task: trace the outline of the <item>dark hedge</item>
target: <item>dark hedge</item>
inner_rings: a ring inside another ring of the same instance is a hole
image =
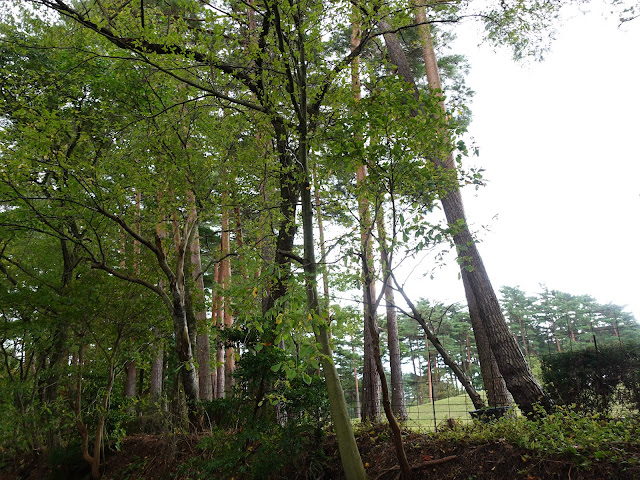
[[[566,405],[576,404],[577,408],[587,411],[612,414],[612,407],[616,404],[623,404],[630,408],[640,409],[640,343],[625,342],[593,347],[583,350],[555,354],[542,357],[542,368],[543,380],[547,390],[557,404]]]

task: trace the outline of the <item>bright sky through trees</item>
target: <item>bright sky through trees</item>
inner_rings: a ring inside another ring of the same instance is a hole
[[[480,157],[466,160],[484,169],[488,185],[477,192],[471,187],[463,191],[469,220],[477,231],[486,225],[491,231],[480,231],[480,250],[495,288],[504,285],[519,285],[530,293],[538,291],[538,283],[544,283],[550,288],[577,294],[591,294],[603,303],[611,302],[625,306],[640,319],[640,257],[636,251],[640,230],[640,152],[638,148],[640,97],[640,19],[619,26],[616,17],[605,18],[596,10],[585,15],[574,9],[559,28],[551,50],[542,63],[514,63],[506,49],[495,51],[488,45],[475,46],[481,41],[470,23],[465,31],[456,28],[459,37],[452,52],[466,54],[472,66],[467,83],[476,93],[472,106],[474,118],[469,130],[480,150]],[[447,267],[437,272],[434,281],[410,282],[412,294],[444,301],[463,301],[465,293],[452,255]]]

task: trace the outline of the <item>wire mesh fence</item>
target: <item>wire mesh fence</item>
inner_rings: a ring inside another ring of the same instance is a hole
[[[397,417],[402,419],[407,427],[424,430],[436,430],[450,427],[454,424],[466,424],[478,419],[478,413],[484,419],[500,416],[509,411],[516,415],[517,409],[507,407],[512,404],[511,399],[491,405],[492,410],[479,412],[453,371],[443,362],[441,358],[427,347],[421,362],[417,360],[413,366],[411,373],[404,372],[402,382],[393,384],[389,380],[390,376],[387,371],[387,377],[391,394],[399,390],[403,392],[404,409],[392,400],[392,408]],[[579,337],[571,331],[562,336],[558,331],[555,336],[549,336],[540,351],[534,354],[534,349],[523,342],[521,349],[537,377],[541,380],[541,357],[591,348],[597,350],[599,345],[623,345],[627,339],[633,339],[634,335],[624,335],[626,329],[637,333],[637,325],[625,327],[623,326],[595,329]],[[356,395],[353,388],[346,392],[351,417],[354,421],[384,419],[384,412],[381,405],[381,393],[377,385],[377,393],[371,394],[367,385],[359,387]],[[481,375],[476,353],[472,347],[470,351],[459,353],[458,359],[465,374],[486,405],[488,405],[485,387],[489,381],[493,386],[503,384],[502,379],[498,372],[492,372],[493,376],[485,378]],[[407,367],[406,357],[404,366]]]

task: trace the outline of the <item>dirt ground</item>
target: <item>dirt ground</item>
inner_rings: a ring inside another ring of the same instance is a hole
[[[636,452],[624,461],[593,461],[589,466],[579,466],[569,457],[544,457],[503,442],[474,444],[463,441],[453,444],[445,444],[434,437],[408,431],[405,437],[406,452],[414,473],[414,479],[461,480],[499,480],[508,479],[537,480],[556,479],[579,480],[640,480],[640,452]],[[108,456],[103,469],[105,480],[187,480],[193,478],[179,474],[179,466],[192,457],[202,454],[196,447],[199,436],[135,435],[126,438],[120,452],[111,452]],[[395,449],[388,438],[387,430],[381,427],[359,433],[358,443],[370,480],[393,480],[399,478]],[[15,461],[14,465],[0,472],[0,480],[82,480],[90,478],[89,471],[82,463],[71,463],[52,469],[45,458],[30,456]],[[340,480],[344,478],[340,466],[335,438],[328,436],[325,447],[328,460],[322,470],[304,471],[299,470],[280,472],[273,479],[285,478],[291,480],[310,478]]]

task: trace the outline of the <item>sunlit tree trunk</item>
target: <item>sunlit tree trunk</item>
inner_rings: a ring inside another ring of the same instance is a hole
[[[231,279],[230,246],[230,224],[229,220],[230,212],[228,190],[222,192],[222,219],[221,226],[222,232],[221,237],[221,241],[223,260],[221,261],[222,281],[222,287],[225,292],[224,298],[223,321],[225,329],[230,329],[233,325],[233,318],[231,308],[231,301],[229,291]],[[230,393],[234,383],[232,375],[235,369],[235,355],[233,346],[227,345],[225,349],[224,387],[225,395]]]

